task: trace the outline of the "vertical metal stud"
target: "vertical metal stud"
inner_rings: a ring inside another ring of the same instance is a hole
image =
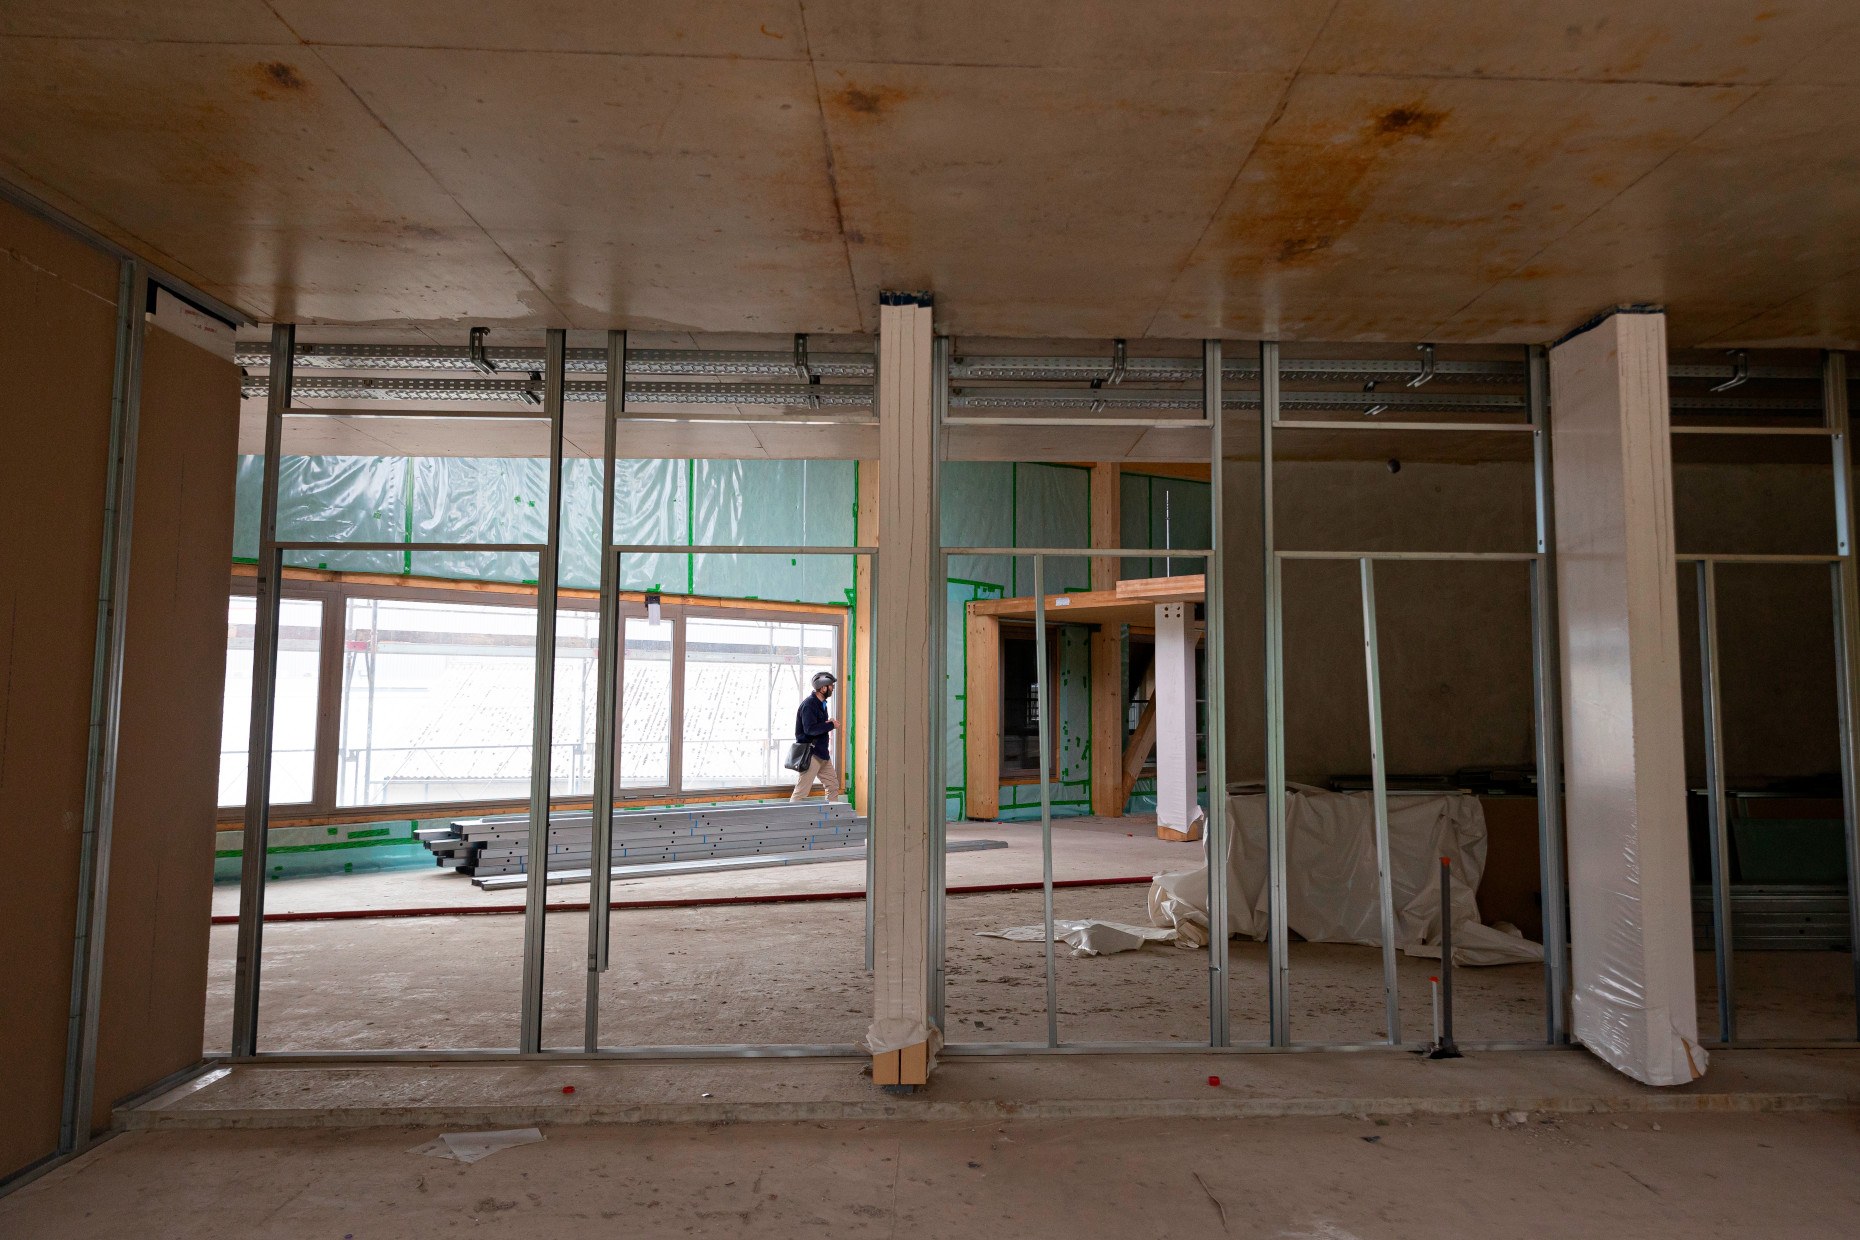
[[[1266,792],[1269,922],[1268,938],[1270,1043],[1275,1046],[1289,1045],[1289,935],[1287,901],[1287,828],[1286,824],[1281,566],[1276,547],[1273,476],[1273,430],[1278,420],[1280,399],[1279,344],[1272,341],[1260,342],[1261,422],[1261,519],[1265,601]]]
[[[139,420],[139,407],[148,282],[146,270],[135,260],[120,263],[114,369],[89,722],[85,800],[79,859],[78,888],[59,1151],[68,1153],[90,1143],[113,829]]]
[[[278,324],[272,330],[261,500],[245,814],[234,991],[234,1015],[231,1048],[234,1056],[251,1056],[257,1052],[263,917],[265,894],[278,638],[283,564],[277,545],[277,515],[283,415],[290,409],[294,361],[294,325]]]
[[[1530,347],[1527,362],[1527,394],[1532,428],[1537,559],[1531,564],[1533,698],[1539,828],[1541,906],[1545,955],[1546,1040],[1553,1045],[1568,1042],[1568,938],[1566,930],[1566,876],[1561,773],[1557,610],[1555,600],[1555,546],[1547,350],[1540,346]]]
[[[1832,350],[1823,356],[1823,408],[1831,434],[1838,561],[1833,568],[1835,638],[1839,678],[1839,708],[1848,884],[1851,951],[1856,1018],[1856,1036],[1860,1038],[1860,564],[1855,560],[1855,508],[1846,355]]]
[[[1054,941],[1054,866],[1051,809],[1049,736],[1051,723],[1048,697],[1046,616],[1044,582],[1044,554],[1034,554],[1033,589],[1035,597],[1035,626],[1037,738],[1039,758],[1041,831],[1043,862],[1043,915],[1045,958],[1047,1046],[1059,1046],[1057,1000],[1056,955]]]
[[[1210,475],[1211,557],[1207,560],[1204,602],[1207,694],[1208,808],[1204,848],[1209,872],[1209,1038],[1211,1047],[1230,1046],[1230,982],[1228,890],[1226,879],[1228,864],[1225,716],[1223,469],[1224,446],[1222,342],[1206,340],[1203,347],[1203,407],[1210,424]]]
[[[1374,833],[1378,872],[1378,892],[1385,1000],[1386,1039],[1391,1046],[1401,1043],[1391,854],[1390,850],[1387,789],[1373,559],[1366,557],[1359,560],[1373,797]]]
[[[550,817],[558,563],[561,524],[566,338],[565,329],[547,330],[544,364],[544,404],[551,431],[546,542],[538,558],[530,809],[519,1044],[519,1053],[532,1054],[541,1052],[547,898],[547,866]]]
[[[617,600],[619,569],[614,543],[617,437],[617,424],[625,409],[627,333],[623,331],[607,332],[607,389],[604,416],[597,664],[596,756],[593,782],[588,957],[584,1014],[584,1051],[594,1053],[599,1047],[600,977],[609,968],[613,794],[616,730],[617,685],[623,629]]]
[[[1728,1045],[1735,1041],[1735,1010],[1732,963],[1732,923],[1729,896],[1729,828],[1724,784],[1722,728],[1714,566],[1710,560],[1701,560],[1696,564],[1700,646],[1703,740],[1708,801],[1713,924],[1720,1041]]]

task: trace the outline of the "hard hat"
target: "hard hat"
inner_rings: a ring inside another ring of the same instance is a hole
[[[811,682],[814,688],[833,685],[837,683],[837,679],[831,672],[821,671],[813,675]]]

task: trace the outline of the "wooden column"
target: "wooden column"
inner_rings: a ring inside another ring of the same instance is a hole
[[[1116,463],[1095,463],[1090,466],[1090,503],[1089,524],[1091,545],[1096,548],[1118,548],[1121,544],[1121,466]],[[1091,560],[1090,587],[1093,591],[1113,590],[1121,576],[1121,560],[1116,557],[1101,557]]]
[[[1126,806],[1122,765],[1124,735],[1123,656],[1121,626],[1100,625],[1089,637],[1091,712],[1091,796],[1093,813],[1100,816],[1121,816]],[[1121,467],[1115,463],[1095,463],[1090,468],[1090,533],[1093,547],[1118,547],[1121,542]],[[1121,575],[1121,561],[1111,556],[1091,560],[1091,590],[1114,590]]]
[[[993,615],[968,615],[966,621],[966,660],[964,698],[966,709],[965,748],[966,759],[965,816],[971,819],[995,819],[999,813],[1001,735],[1001,680],[999,619]]]
[[[1560,643],[1562,659],[1574,1038],[1622,1072],[1651,1085],[1682,1084],[1703,1074],[1707,1057],[1698,1044],[1688,843],[1664,314],[1623,310],[1578,331],[1550,351]]]
[[[885,294],[881,297],[876,395],[883,485],[878,506],[879,542],[885,558],[879,572],[875,677],[876,749],[884,769],[874,788],[874,1014],[865,1044],[874,1057],[874,1082],[884,1085],[923,1084],[942,1037],[928,1017],[931,807],[941,814],[942,792],[932,787],[932,685],[933,583],[940,573],[935,520],[939,463],[930,298],[919,294]]]
[[[872,562],[866,557],[855,558],[855,594],[853,652],[855,673],[849,697],[852,709],[844,750],[849,756],[846,773],[854,780],[852,802],[858,814],[871,814],[870,786],[873,778],[870,737],[874,697],[877,603]],[[876,461],[857,462],[856,545],[877,546],[878,527],[879,469]]]

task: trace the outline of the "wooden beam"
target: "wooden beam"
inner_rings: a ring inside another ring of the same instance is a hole
[[[966,764],[965,789],[965,816],[971,819],[995,819],[999,813],[1001,717],[1000,621],[994,616],[977,612],[971,603],[966,616],[966,663],[964,685],[966,716],[965,743]]]
[[[1045,606],[1049,623],[1098,623],[1110,617],[1123,622],[1152,623],[1152,604],[1172,602],[1201,602],[1205,597],[1205,579],[1202,574],[1120,581],[1109,591],[1084,591],[1046,595]],[[1014,596],[1000,599],[977,600],[969,604],[971,613],[1025,619],[1033,617],[1037,608],[1033,596]]]
[[[1157,603],[1200,601],[1206,597],[1206,583],[1205,574],[1186,574],[1177,576],[1124,580],[1118,581],[1114,587],[1115,597],[1120,600],[1140,600]]]
[[[283,579],[414,590],[439,590],[466,593],[489,593],[535,597],[537,589],[534,584],[286,567]],[[798,613],[839,616],[847,613],[846,605],[659,593],[660,601],[667,606],[709,607],[719,610]],[[561,598],[598,601],[598,591],[566,588],[559,590]],[[237,562],[230,567],[234,579],[256,577],[256,565]],[[645,591],[620,591],[616,596],[622,604],[644,605]]]

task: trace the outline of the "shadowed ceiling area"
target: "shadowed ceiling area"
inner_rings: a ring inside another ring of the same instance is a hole
[[[966,335],[1522,342],[1548,340],[1613,302],[1664,302],[1675,346],[1860,345],[1860,7],[1847,0],[1569,0],[1154,0],[1005,5],[977,0],[698,0],[360,3],[355,0],[76,0],[0,11],[0,175],[260,320],[417,327],[485,324],[712,332],[872,332],[881,288],[933,289],[943,330]]]

